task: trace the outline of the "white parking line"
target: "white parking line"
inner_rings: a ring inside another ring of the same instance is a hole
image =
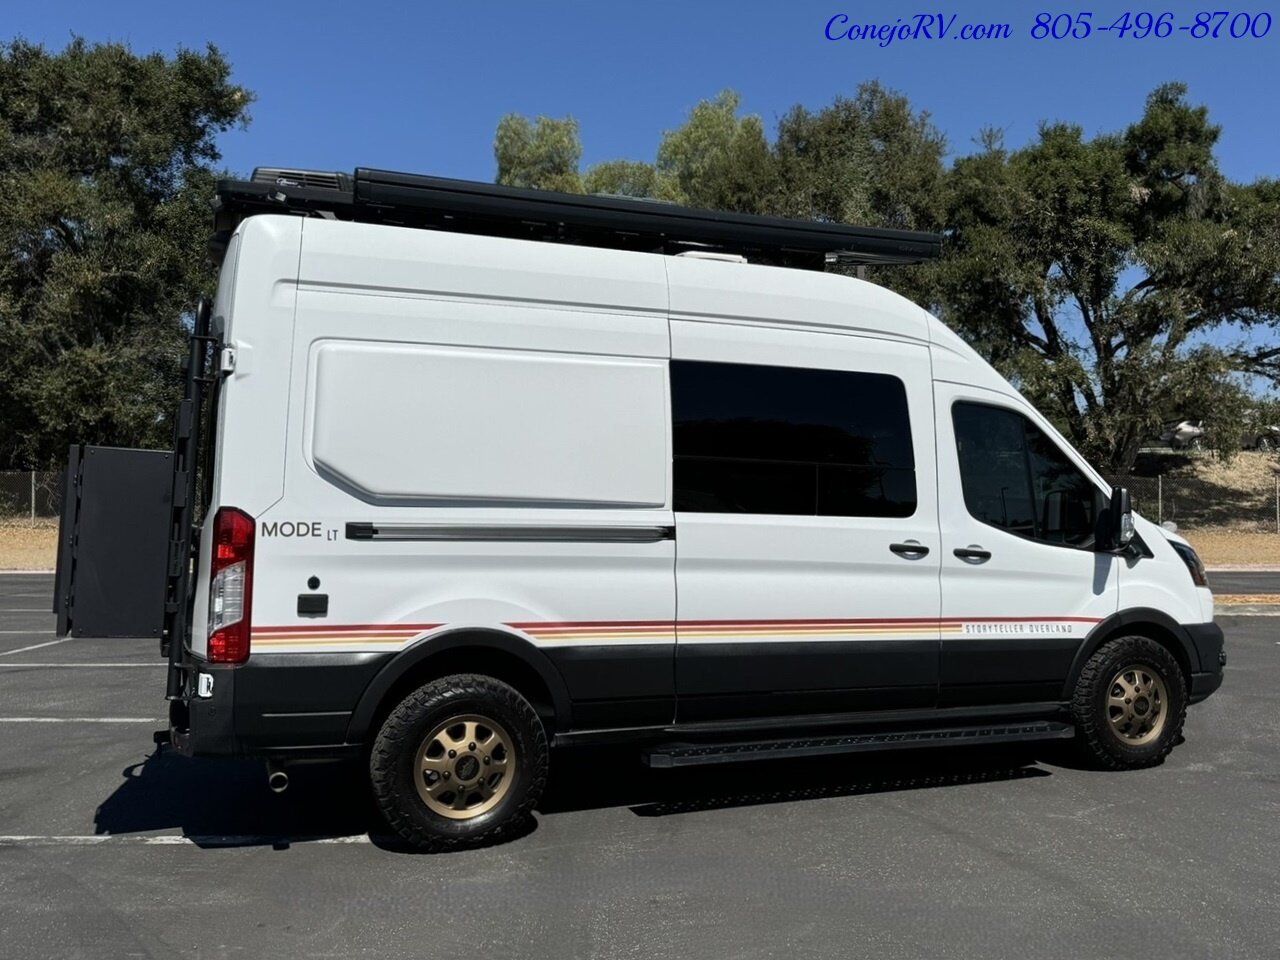
[[[53,612],[44,608],[26,608],[6,609],[0,608],[0,613],[39,613],[51,616],[55,615]]]
[[[168,846],[190,845],[203,846],[258,846],[295,843],[342,844],[368,844],[373,842],[368,835],[334,836],[185,835],[184,835],[102,835],[0,835],[0,846],[87,846],[107,844],[116,844]]]
[[[12,650],[0,652],[0,657],[10,656],[67,642],[71,640],[71,636],[65,638],[57,639]],[[20,631],[0,631],[0,633],[20,633]]]
[[[88,723],[121,724],[141,723],[150,724],[165,724],[163,720],[151,718],[93,717],[0,717],[0,723]]]

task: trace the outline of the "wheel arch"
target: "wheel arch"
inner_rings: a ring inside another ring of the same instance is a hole
[[[384,666],[368,684],[351,716],[346,735],[347,743],[367,743],[384,718],[405,695],[430,680],[455,673],[475,673],[490,676],[512,686],[529,701],[551,732],[568,728],[570,719],[570,699],[562,678],[546,656],[527,640],[499,630],[482,628],[460,628],[431,636],[405,649]]]
[[[1135,608],[1118,612],[1098,623],[1081,644],[1074,659],[1062,693],[1063,699],[1068,700],[1072,697],[1075,685],[1088,659],[1106,642],[1118,636],[1142,635],[1166,647],[1176,659],[1184,674],[1184,680],[1189,686],[1193,672],[1199,670],[1199,656],[1193,643],[1185,628],[1167,614],[1152,608]]]

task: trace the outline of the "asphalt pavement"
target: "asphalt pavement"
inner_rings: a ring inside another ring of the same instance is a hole
[[[152,746],[151,732],[164,725],[163,670],[153,641],[53,640],[49,576],[0,576],[0,958],[238,957],[645,958],[687,957],[994,958],[1274,958],[1280,932],[1280,618],[1223,616],[1229,659],[1224,689],[1189,713],[1184,743],[1157,769],[1119,774],[1080,770],[1066,754],[973,750],[742,765],[711,771],[648,771],[627,749],[577,751],[553,757],[552,785],[530,834],[500,846],[450,855],[412,855],[388,838],[371,810],[358,767],[298,767],[286,795],[270,794],[260,764],[186,759]],[[1249,574],[1241,593],[1280,592],[1280,575]]]
[[[1209,580],[1212,590],[1217,594],[1239,595],[1280,593],[1280,572],[1228,571],[1209,571]]]

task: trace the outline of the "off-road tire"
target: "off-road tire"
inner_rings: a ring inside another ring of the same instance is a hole
[[[375,738],[370,755],[370,778],[377,805],[390,827],[408,844],[420,850],[438,852],[487,845],[521,834],[545,785],[548,768],[548,743],[541,720],[528,701],[509,685],[484,675],[460,674],[433,680],[406,696],[388,715]],[[470,819],[448,819],[432,811],[420,795],[415,780],[421,744],[431,731],[452,717],[476,714],[497,721],[513,741],[513,781],[496,806]]]
[[[1092,765],[1111,770],[1124,770],[1145,768],[1160,764],[1179,740],[1184,723],[1187,702],[1186,679],[1178,662],[1170,651],[1155,641],[1141,636],[1125,636],[1108,641],[1088,659],[1076,683],[1071,709],[1077,732],[1077,741],[1084,758]],[[1151,671],[1162,680],[1167,697],[1162,706],[1164,712],[1163,727],[1152,741],[1138,745],[1128,742],[1115,728],[1109,717],[1108,700],[1116,674],[1131,665],[1139,665]]]

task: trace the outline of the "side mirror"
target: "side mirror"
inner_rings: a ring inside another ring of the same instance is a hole
[[[1130,494],[1126,487],[1112,487],[1109,509],[1109,541],[1111,549],[1119,551],[1127,548],[1133,539],[1135,531]]]

